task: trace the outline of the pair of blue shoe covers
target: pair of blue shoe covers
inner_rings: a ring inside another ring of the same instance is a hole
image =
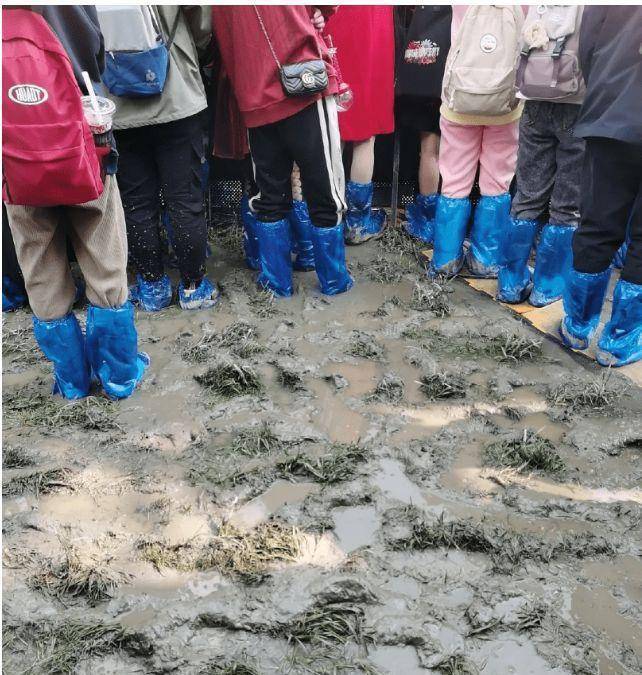
[[[130,300],[142,310],[150,312],[159,311],[171,305],[173,292],[171,282],[167,274],[157,281],[145,281],[141,275],[137,275],[135,284],[130,287]],[[205,275],[197,285],[186,286],[183,280],[179,281],[178,290],[179,305],[182,309],[191,310],[207,309],[217,304],[220,296],[218,287]]]
[[[486,278],[494,278],[498,275],[501,259],[501,249],[508,222],[511,199],[508,193],[495,196],[482,196],[477,203],[469,236],[469,247],[465,250],[464,243],[472,210],[470,198],[457,198],[440,195],[436,198],[433,241],[434,247],[432,260],[428,272],[431,277],[454,277],[461,271],[465,262],[471,276]]]
[[[567,278],[572,266],[572,241],[576,226],[552,223],[547,223],[542,227],[536,249],[534,273],[527,265],[540,225],[536,220],[511,218],[507,232],[502,252],[503,259],[498,276],[498,300],[515,305],[525,301],[536,307],[543,307],[562,298]]]
[[[349,290],[354,285],[345,263],[344,230],[342,223],[332,228],[317,228],[312,225],[306,203],[295,200],[288,218],[273,222],[258,221],[250,209],[245,197],[241,206],[241,217],[243,225],[243,243],[247,266],[259,272],[257,280],[259,286],[270,290],[279,297],[290,297],[293,293],[292,270],[307,271],[316,269],[323,294],[333,295]]]
[[[619,279],[614,290],[611,318],[606,324],[598,341],[596,359],[602,366],[618,367],[642,360],[642,285]],[[563,296],[564,311],[565,315],[559,327],[560,335],[564,344],[574,349],[583,350],[587,348],[598,324],[611,273],[611,268],[599,273],[583,273],[571,268]]]
[[[71,312],[60,319],[44,321],[34,317],[33,322],[35,338],[43,353],[54,364],[54,381],[53,394],[60,394],[67,399],[76,399],[88,396],[92,379],[98,380],[109,398],[120,399],[130,397],[151,361],[146,353],[137,351],[137,334],[134,322],[134,310],[130,301],[117,308],[101,308],[90,304],[87,314],[86,336],[84,335],[75,315]]]

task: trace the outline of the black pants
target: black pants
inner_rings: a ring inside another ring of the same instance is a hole
[[[344,199],[345,181],[343,169],[336,105],[333,97],[326,97],[308,106],[297,114],[283,120],[249,130],[249,143],[254,166],[254,174],[259,193],[251,199],[251,207],[260,221],[274,222],[285,218],[290,210],[292,201],[291,174],[294,161],[299,166],[304,197],[307,202],[312,223],[318,227],[334,227],[342,221],[345,205]]]
[[[642,284],[642,147],[606,138],[588,138],[582,176],[581,221],[573,241],[573,264],[577,271],[591,273],[602,272],[608,268],[616,252],[625,240],[628,226],[630,230],[630,242],[621,278],[631,283]]]
[[[187,283],[200,281],[205,272],[207,233],[201,181],[201,169],[204,157],[202,125],[199,114],[173,122],[117,131],[116,138],[120,157],[118,177],[126,219],[130,257],[137,271],[147,281],[159,280],[163,275],[163,249],[160,230],[160,194],[162,190],[173,232],[172,241],[182,279]]]

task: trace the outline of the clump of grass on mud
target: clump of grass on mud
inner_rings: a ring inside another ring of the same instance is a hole
[[[538,358],[542,352],[542,341],[537,339],[522,335],[518,333],[509,333],[504,335],[500,334],[489,338],[485,338],[481,344],[481,349],[482,353],[495,359],[504,362],[516,362]]]
[[[229,362],[221,362],[210,368],[203,374],[194,376],[195,380],[205,388],[209,393],[225,399],[248,395],[258,395],[264,390],[259,376],[253,369],[241,364]]]
[[[286,389],[293,391],[300,391],[304,389],[303,380],[302,376],[297,371],[277,364],[277,378],[280,385]]]
[[[264,421],[260,425],[241,430],[235,437],[230,447],[230,452],[234,454],[239,454],[252,457],[256,457],[282,449],[283,443],[279,437],[274,433],[270,424]]]
[[[419,255],[421,247],[416,240],[408,235],[402,227],[391,225],[385,228],[383,235],[377,242],[380,247],[387,253],[394,252],[399,256],[405,256],[409,258],[419,259]]]
[[[551,473],[563,472],[566,467],[564,462],[550,441],[540,436],[530,429],[524,429],[521,438],[516,438],[500,440],[491,443],[485,447],[482,453],[482,460],[484,465],[501,468],[509,467],[521,472],[536,470]]]
[[[271,318],[279,314],[279,310],[276,303],[276,297],[273,292],[268,289],[264,289],[257,292],[249,298],[248,303],[251,309],[258,318],[265,319]]]
[[[378,383],[373,391],[366,396],[366,401],[373,402],[380,402],[399,403],[404,398],[405,385],[404,381],[400,377],[393,373],[386,373]]]
[[[65,489],[73,491],[74,487],[70,480],[72,473],[71,469],[58,467],[54,468],[32,471],[14,476],[2,483],[2,496],[14,496],[23,494],[26,492],[34,492],[36,495],[45,494]]]
[[[283,477],[290,478],[294,476],[308,478],[323,484],[334,484],[342,481],[351,480],[357,473],[358,465],[366,459],[367,455],[365,448],[357,444],[337,444],[333,445],[329,453],[314,459],[309,458],[303,454],[299,454],[278,464],[276,468]]]
[[[232,577],[236,577],[247,583],[261,582],[274,564],[295,561],[301,552],[304,541],[304,534],[295,527],[288,527],[276,522],[267,522],[248,532],[242,531],[227,523],[222,525],[217,535],[204,545],[197,546],[190,543],[170,545],[162,542],[140,542],[138,546],[142,559],[151,563],[159,570],[169,567],[183,571],[190,571],[196,569],[217,569],[222,573]]]
[[[363,629],[364,610],[359,606],[346,603],[328,603],[314,606],[294,619],[283,631],[289,642],[301,644],[325,645],[344,644],[350,641],[360,643],[364,642]]]
[[[214,358],[218,349],[229,349],[234,353],[242,358],[246,358],[265,351],[265,348],[256,341],[258,337],[258,331],[256,327],[240,319],[230,325],[219,334],[213,331],[205,331],[201,337],[185,346],[181,351],[181,355],[184,360],[194,363],[202,363]]]
[[[573,411],[592,410],[603,410],[608,408],[618,401],[623,394],[623,390],[612,385],[609,380],[610,372],[587,381],[567,380],[549,390],[548,399],[552,405],[567,408]]]
[[[71,401],[65,401],[38,390],[27,390],[22,388],[7,392],[3,397],[3,421],[8,427],[21,426],[52,428],[59,428],[67,426],[76,426],[84,430],[106,431],[120,428],[115,419],[117,412],[117,406],[112,402],[102,397],[90,396],[83,399]]]
[[[525,560],[529,559],[544,563],[565,556],[581,559],[603,554],[611,555],[615,554],[615,547],[607,540],[589,533],[572,534],[550,541],[535,535],[516,532],[499,525],[489,525],[471,520],[458,519],[446,521],[443,513],[434,523],[425,521],[413,511],[411,515],[411,534],[388,542],[394,550],[423,550],[442,547],[461,550],[473,553],[484,553],[490,557],[495,571],[502,573],[511,572]]]
[[[450,315],[451,309],[447,296],[448,292],[446,286],[437,282],[423,283],[415,283],[409,305],[413,309],[420,311],[429,311],[439,318],[443,318]]]
[[[444,675],[478,675],[479,671],[475,665],[466,657],[462,654],[452,654],[447,656],[433,667],[438,673],[442,673]]]
[[[82,661],[91,657],[101,657],[122,650],[133,656],[150,656],[153,652],[153,646],[143,635],[130,630],[117,623],[108,623],[70,620],[59,623],[27,623],[10,629],[15,635],[14,644],[18,642],[21,651],[30,645],[37,656],[25,672],[67,675],[76,672],[77,665]]]
[[[252,665],[248,663],[236,662],[228,662],[224,664],[216,663],[207,666],[199,672],[199,675],[260,675],[259,671]]]
[[[469,386],[465,378],[455,373],[439,372],[428,375],[423,375],[420,379],[419,384],[419,388],[426,396],[429,400],[440,400],[458,398],[465,398],[467,390]]]
[[[405,274],[409,271],[407,261],[400,256],[396,256],[394,259],[384,256],[378,256],[367,264],[367,273],[370,280],[381,283],[391,284],[400,282]]]
[[[385,352],[383,347],[370,335],[359,331],[355,331],[349,344],[346,353],[352,356],[374,360],[382,360]]]
[[[36,463],[36,458],[32,453],[24,448],[15,446],[5,446],[2,450],[2,464],[3,468],[22,468],[32,466]]]
[[[78,548],[66,543],[63,547],[64,554],[61,562],[52,561],[41,570],[30,578],[29,585],[32,589],[49,593],[57,597],[67,596],[76,598],[83,597],[93,604],[110,598],[115,588],[129,578],[126,574],[111,567],[106,557],[100,557],[89,552],[81,552]]]
[[[44,356],[35,341],[31,322],[17,325],[11,328],[7,327],[7,323],[3,319],[2,330],[2,354],[4,358],[11,357],[12,365],[22,368],[28,368],[45,362]]]

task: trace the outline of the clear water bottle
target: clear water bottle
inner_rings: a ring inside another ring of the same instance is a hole
[[[329,34],[324,38],[328,47],[328,51],[335,71],[338,82],[338,92],[335,96],[338,111],[343,112],[349,110],[353,103],[354,97],[353,92],[348,83],[344,82],[339,65],[337,54],[337,49],[333,44],[332,38]]]

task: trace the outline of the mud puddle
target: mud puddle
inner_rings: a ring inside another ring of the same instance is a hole
[[[50,368],[30,353],[30,317],[23,311],[4,318],[4,644],[5,672],[49,673],[62,662],[64,672],[294,673],[474,673],[503,674],[636,673],[641,671],[640,456],[642,391],[623,385],[614,372],[607,381],[458,280],[438,289],[426,279],[407,241],[389,232],[383,241],[349,249],[356,289],[344,296],[326,299],[317,292],[315,274],[296,274],[297,296],[283,303],[256,292],[252,274],[242,267],[236,234],[214,240],[211,274],[223,282],[224,297],[217,310],[186,314],[173,307],[156,315],[138,314],[139,337],[153,364],[141,390],[124,403],[64,407],[49,397]],[[244,376],[230,385],[214,368],[231,362]],[[591,406],[580,394],[591,391]]]

